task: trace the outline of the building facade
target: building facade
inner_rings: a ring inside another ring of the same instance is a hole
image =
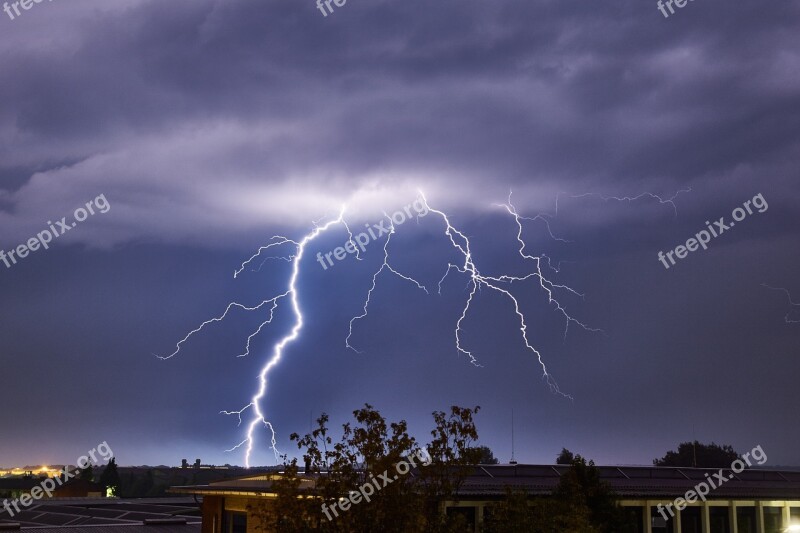
[[[619,496],[619,504],[635,515],[636,526],[631,533],[783,533],[787,531],[800,531],[800,472],[751,469],[736,473],[728,469],[599,466],[601,478]],[[457,501],[441,502],[445,512],[462,514],[470,524],[473,532],[479,533],[493,505],[505,497],[507,489],[526,492],[532,498],[551,495],[569,466],[560,465],[516,465],[478,465],[460,487]],[[172,493],[202,496],[203,533],[251,533],[268,531],[261,526],[257,509],[275,498],[270,486],[278,473],[223,481],[202,485],[171,488]],[[314,479],[308,478],[302,480],[306,488],[313,489]]]

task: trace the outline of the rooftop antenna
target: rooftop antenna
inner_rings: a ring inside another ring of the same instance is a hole
[[[695,427],[693,423],[693,440],[692,444],[693,448],[693,467],[696,468],[697,466],[696,449],[697,439],[696,441]]]
[[[518,462],[515,460],[514,431],[514,411],[512,407],[511,414],[511,440],[512,450],[510,464],[515,466]]]

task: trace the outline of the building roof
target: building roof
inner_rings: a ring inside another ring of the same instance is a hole
[[[718,487],[709,493],[709,499],[747,498],[760,499],[800,499],[800,472],[749,469],[737,474],[728,469],[722,469],[722,475],[728,480],[720,484],[714,475],[721,469],[630,466],[599,466],[601,480],[607,483],[619,496],[631,498],[650,497],[678,497],[710,477]],[[477,468],[465,481],[460,490],[460,496],[494,496],[503,494],[507,487],[524,490],[537,495],[549,494],[556,487],[561,476],[569,469],[569,465],[486,465]]]
[[[737,474],[728,469],[720,470],[727,481],[720,484],[714,474],[720,473],[719,469],[632,466],[599,466],[601,480],[607,483],[615,493],[624,498],[675,498],[684,494],[709,478],[719,487],[710,491],[709,499],[787,499],[800,500],[800,471],[749,469]],[[569,469],[568,465],[518,465],[478,465],[464,481],[459,490],[460,498],[497,497],[504,495],[507,489],[527,491],[530,495],[548,495],[555,489],[562,475]],[[180,494],[249,495],[260,496],[270,493],[275,475],[261,475],[229,480],[203,485],[172,487],[169,492]],[[307,488],[314,488],[314,478],[305,478],[303,482]]]
[[[200,512],[198,503],[192,498],[180,498],[117,499],[97,498],[58,498],[42,500],[11,516],[0,506],[0,525],[11,523],[19,523],[23,529],[32,528],[67,529],[72,533],[77,533],[82,527],[94,533],[105,533],[99,528],[106,527],[129,526],[122,530],[114,530],[120,533],[137,533],[130,526],[146,526],[146,531],[152,533],[173,533],[172,530],[155,529],[169,527],[187,533],[193,533],[193,529],[186,526],[200,523]],[[174,524],[164,525],[144,525],[144,521],[160,521],[165,519],[183,519],[187,525]]]
[[[180,494],[230,495],[234,494],[239,495],[247,495],[258,496],[271,493],[273,484],[275,480],[281,477],[281,474],[261,474],[257,475],[231,479],[227,479],[205,485],[183,486],[171,487],[168,492]],[[299,489],[313,489],[316,485],[315,480],[311,477],[301,476]]]
[[[57,486],[54,492],[69,491],[69,490],[76,491],[74,490],[89,492],[105,492],[104,487],[98,483],[91,482],[85,479],[76,478],[67,481],[61,485]]]
[[[0,478],[0,491],[7,490],[16,490],[29,491],[34,487],[40,485],[45,478],[27,476],[23,477],[12,477]]]
[[[23,528],[34,533],[200,533],[201,529],[201,521],[179,525],[155,525],[133,524],[109,525],[58,526],[54,526]]]

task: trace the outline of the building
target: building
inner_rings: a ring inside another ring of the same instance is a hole
[[[28,493],[36,486],[40,485],[40,484],[44,478],[40,478],[31,476],[23,476],[21,477],[9,477],[0,479],[0,498],[17,498],[23,494]]]
[[[202,533],[253,533],[257,531],[268,533],[265,529],[258,529],[259,522],[253,515],[253,510],[263,502],[273,499],[272,482],[281,474],[270,473],[220,481],[203,485],[172,487],[169,493],[202,496]],[[301,482],[301,488],[313,489],[315,482],[309,478],[304,478]]]
[[[61,485],[56,487],[53,493],[53,498],[73,498],[77,497],[84,498],[101,498],[107,495],[103,486],[99,484],[85,480],[79,479],[72,479]]]
[[[673,511],[675,517],[664,511],[669,520],[664,520],[658,506],[664,509],[678,498],[682,498],[699,484],[715,478],[720,469],[653,467],[627,467],[599,466],[601,478],[619,497],[619,504],[637,514],[638,533],[781,533],[791,525],[800,524],[800,472],[747,469],[738,474],[723,468],[722,475],[730,479],[709,492],[705,502],[699,500],[686,506],[683,511]],[[550,494],[569,466],[519,465],[493,465],[479,467],[465,482],[461,489],[459,503],[448,502],[448,506],[468,507],[474,513],[476,525],[481,523],[488,505],[502,497],[506,487],[523,490],[533,496]]]
[[[721,473],[728,480],[708,492],[707,500],[688,503],[683,511],[672,511],[674,518],[665,509],[674,501],[721,472],[717,469],[599,466],[601,477],[619,497],[619,503],[636,515],[637,533],[782,533],[792,525],[800,525],[800,472],[751,469],[736,473],[724,468]],[[458,501],[443,502],[446,512],[457,512],[464,515],[477,533],[494,503],[505,497],[507,488],[526,492],[532,497],[550,495],[569,466],[561,465],[517,465],[485,465],[476,467],[460,487]],[[202,496],[202,533],[254,533],[259,524],[250,510],[274,498],[271,486],[276,474],[264,474],[200,485],[173,487],[170,493]],[[306,478],[302,483],[313,489],[314,479]]]

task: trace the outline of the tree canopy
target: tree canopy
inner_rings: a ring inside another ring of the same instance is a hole
[[[514,533],[522,531],[530,533],[617,533],[636,531],[634,521],[616,502],[614,495],[608,486],[600,480],[599,470],[592,461],[588,462],[579,455],[574,455],[568,471],[562,475],[556,488],[550,496],[530,498],[525,492],[507,491],[505,500],[494,505],[488,514],[484,529],[484,533]]]
[[[480,455],[479,456],[478,464],[492,465],[500,463],[499,461],[494,455],[492,451],[489,447],[485,446],[478,446],[477,449]]]
[[[355,423],[344,423],[340,440],[333,439],[328,427],[329,417],[323,413],[317,420],[317,427],[304,436],[292,433],[291,438],[302,452],[307,474],[313,476],[317,483],[312,493],[304,490],[296,459],[286,460],[285,475],[275,481],[273,487],[277,496],[275,504],[265,503],[253,511],[261,518],[261,528],[286,533],[309,531],[329,532],[380,531],[388,533],[413,532],[447,533],[465,530],[462,516],[448,516],[440,512],[439,501],[454,497],[462,481],[485,454],[485,449],[474,446],[478,436],[473,417],[480,409],[452,406],[449,412],[434,411],[434,428],[431,432],[432,441],[423,449],[408,433],[406,421],[389,422],[368,403],[363,408],[353,411]],[[351,502],[344,511],[340,502],[346,498]],[[368,501],[362,497],[365,492],[370,492]],[[381,487],[373,491],[370,485]]]
[[[561,465],[568,465],[572,464],[572,463],[575,458],[574,454],[566,448],[562,448],[562,450],[558,456],[557,455],[556,464]]]
[[[100,475],[99,482],[106,490],[111,490],[111,494],[115,496],[119,494],[120,480],[116,462],[116,458],[112,457]]]
[[[497,460],[489,448],[477,445],[478,433],[474,418],[480,408],[451,407],[448,412],[434,411],[430,442],[423,447],[408,433],[406,421],[389,422],[370,404],[353,412],[354,421],[343,424],[340,439],[335,439],[328,428],[329,416],[323,413],[317,420],[317,427],[303,437],[294,433],[291,437],[301,451],[306,475],[300,476],[297,459],[285,460],[285,473],[273,482],[274,500],[266,501],[251,509],[260,519],[259,528],[280,533],[314,532],[460,533],[468,529],[466,520],[457,507],[451,507],[446,514],[441,505],[443,501],[457,501],[460,487],[477,464],[496,464]],[[562,477],[556,490],[550,496],[532,497],[525,493],[508,492],[505,499],[487,510],[486,533],[529,531],[535,533],[618,533],[626,531],[624,516],[607,486],[600,481],[598,468],[579,456],[573,456],[569,469]],[[309,488],[309,478],[316,480],[313,489]],[[400,469],[403,463],[416,465]]]
[[[662,458],[653,460],[654,466],[683,467],[712,468],[725,468],[730,466],[732,462],[739,458],[739,454],[729,445],[718,445],[713,442],[710,444],[703,444],[695,440],[694,442],[684,442],[679,445],[677,451],[668,451]]]

